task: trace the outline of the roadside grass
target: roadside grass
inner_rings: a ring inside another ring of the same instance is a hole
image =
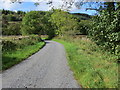
[[[56,38],[52,40],[59,42],[64,45],[65,48],[67,53],[68,63],[70,67],[74,74],[75,78],[78,82],[83,88],[118,88],[118,65],[116,61],[114,61],[118,58],[116,56],[109,53],[105,51],[100,49],[96,44],[91,41],[87,39],[83,39],[77,38],[78,39],[70,38],[65,39],[63,38]]]
[[[38,43],[34,44],[36,45],[30,45],[23,48],[15,51],[11,51],[3,54],[2,57],[2,70],[8,69],[9,68],[16,64],[17,64],[30,56],[36,52],[45,45],[45,42],[40,42]]]

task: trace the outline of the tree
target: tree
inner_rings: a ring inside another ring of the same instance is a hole
[[[17,14],[22,15],[24,15],[26,13],[22,11],[17,11]]]
[[[19,23],[13,23],[15,24],[11,24],[6,27],[5,26],[2,30],[2,34],[5,35],[21,35],[20,29],[20,25],[22,24]]]
[[[6,16],[8,21],[16,21],[16,16],[12,15],[13,14],[9,14],[7,15]]]
[[[55,31],[57,35],[66,35],[64,34],[74,35],[77,30],[78,23],[76,19],[74,19],[73,15],[71,15],[67,12],[63,11],[59,9],[55,10],[53,10],[53,14],[51,16],[51,20],[49,20],[53,23],[56,30],[57,31]]]
[[[37,11],[31,11],[27,13],[23,19],[22,24],[22,28],[21,26],[22,30],[21,28],[22,34],[39,34],[40,35],[42,30],[44,29],[44,16],[43,16]]]
[[[107,3],[107,6],[108,4],[107,8],[106,9],[101,11],[100,15],[99,15],[94,18],[93,17],[93,22],[92,26],[94,26],[89,30],[89,34],[94,41],[99,45],[103,47],[104,47],[104,49],[108,50],[113,53],[119,56],[120,55],[119,51],[120,52],[120,29],[119,31],[120,25],[120,14],[119,16],[120,10],[113,8],[115,9],[108,7],[108,6],[111,6],[111,7],[114,6],[113,3]]]
[[[2,17],[2,28],[8,27],[6,26],[10,23],[8,23],[6,15],[3,14]]]
[[[46,33],[48,35],[48,39],[52,39],[55,35],[55,30],[54,26],[56,26],[50,21],[52,13],[53,12],[47,11],[49,12],[46,12],[44,16],[45,18],[45,23],[44,27],[45,25],[45,30],[43,31],[45,35]]]
[[[80,34],[87,35],[89,30],[90,28],[91,30],[91,25],[92,21],[88,20],[81,20],[79,23],[79,29],[78,29],[80,33]]]

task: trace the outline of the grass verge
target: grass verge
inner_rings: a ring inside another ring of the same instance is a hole
[[[30,45],[21,49],[18,50],[5,53],[2,55],[2,70],[8,69],[9,68],[16,64],[17,64],[30,56],[36,52],[45,45],[45,42],[38,42],[40,43],[36,43],[35,45]]]
[[[75,78],[78,82],[83,88],[118,88],[118,65],[115,60],[116,60],[117,57],[116,56],[102,50],[94,43],[89,40],[83,39],[70,39],[71,41],[68,40],[68,41],[60,39],[53,39],[53,40],[58,42],[64,45],[65,48],[67,53],[68,62],[70,67],[74,74]]]

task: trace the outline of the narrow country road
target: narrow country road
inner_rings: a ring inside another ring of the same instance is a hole
[[[46,46],[43,48],[38,52],[19,64],[7,70],[2,73],[2,87],[5,88],[79,88],[79,86],[73,76],[73,74],[67,64],[68,64],[66,58],[65,51],[63,45],[54,41],[46,41]]]

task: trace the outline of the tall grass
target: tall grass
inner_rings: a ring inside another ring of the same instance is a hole
[[[45,43],[44,42],[41,42],[37,43],[35,45],[31,45],[23,48],[24,49],[20,49],[15,51],[4,53],[2,57],[2,70],[3,70],[7,69],[16,64],[17,64],[25,59],[31,55],[36,52],[41,48],[43,47]]]
[[[31,55],[36,52],[45,45],[45,42],[42,42],[40,37],[38,36],[32,36],[34,35],[27,37],[26,38],[22,38],[14,40],[10,39],[12,40],[3,40],[2,43],[2,70],[8,69],[9,68],[16,64],[17,64]]]
[[[118,88],[118,65],[116,61],[117,57],[116,56],[111,54],[106,51],[102,50],[94,43],[88,39],[84,38],[75,38],[77,39],[69,37],[64,38],[54,39],[56,41],[62,43],[65,47],[67,54],[68,62],[71,68],[71,69],[74,73],[75,78],[78,82],[83,88]]]

